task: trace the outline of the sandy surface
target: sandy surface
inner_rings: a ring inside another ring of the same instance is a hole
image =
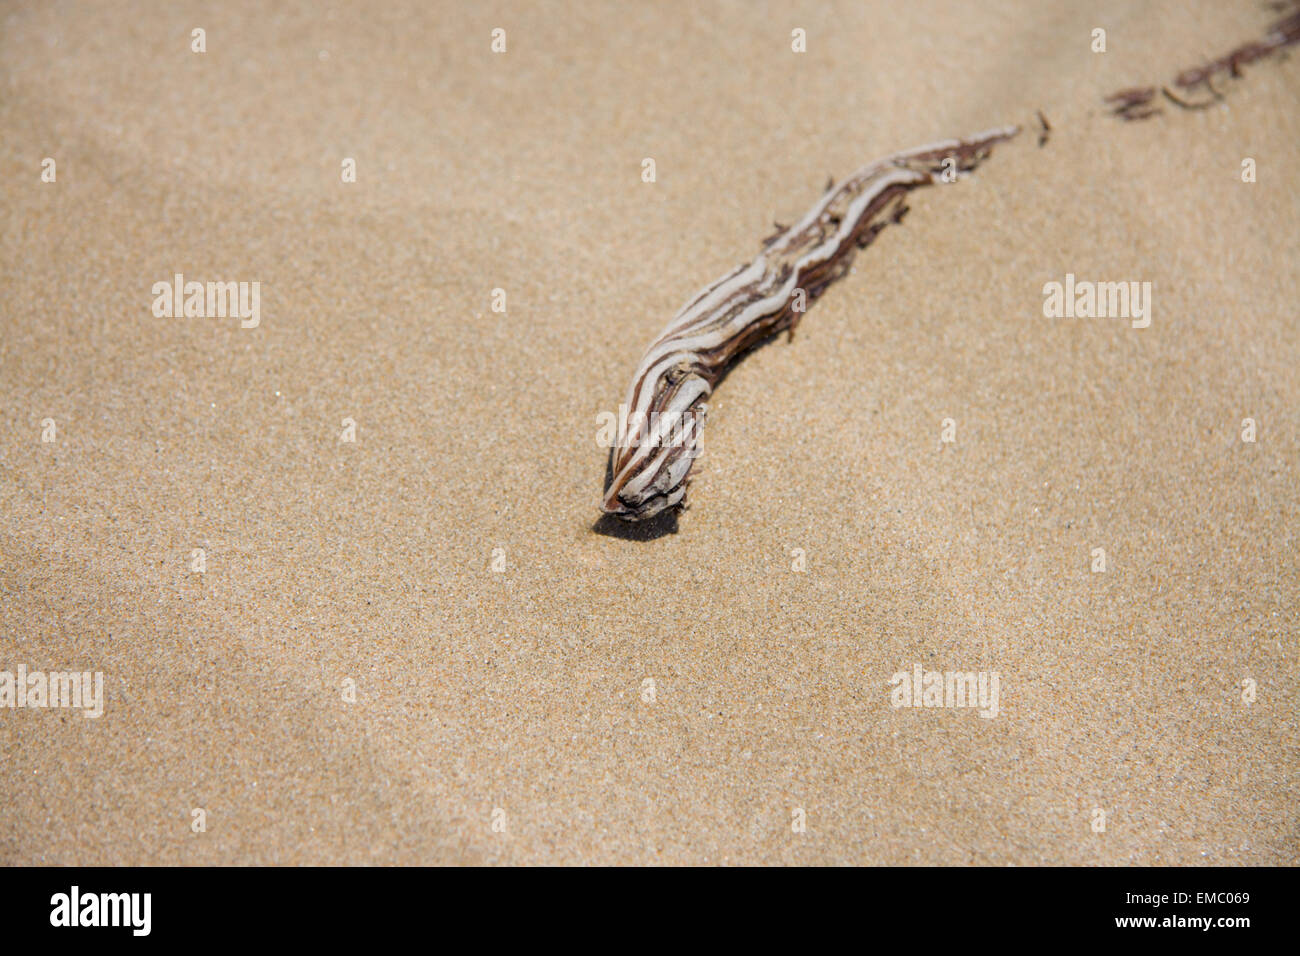
[[[1253,66],[1220,107],[1125,124],[1105,115],[1100,96],[1133,83],[1154,83],[1258,33],[1273,14],[1254,3],[966,3],[626,5],[404,5],[8,4],[0,8],[0,668],[103,671],[105,714],[0,708],[0,863],[1297,863],[1297,529],[1300,56]],[[716,393],[688,510],[673,535],[633,542],[592,532],[604,469],[595,416],[618,405],[643,347],[698,287],[756,253],[759,240],[813,203],[826,181],[892,151],[1009,122],[1029,124],[1040,107],[1055,129],[1045,149],[1027,132],[962,184],[915,194],[906,224],[887,230],[810,312],[795,337],[754,353]],[[1153,283],[1153,321],[1044,318],[1042,286],[1065,275]],[[1001,712],[891,707],[890,675],[923,667],[1000,673]],[[261,322],[153,316],[153,282],[186,278],[261,282]],[[1093,27],[1108,28],[1108,53],[1089,50]],[[808,53],[790,52],[792,28],[807,29]],[[496,26],[507,28],[507,54],[488,50]],[[207,29],[207,53],[190,52],[192,28]],[[357,183],[341,183],[342,158],[357,159]],[[1240,182],[1242,158],[1257,160],[1258,182]],[[57,159],[57,183],[39,181],[45,156]],[[656,159],[657,182],[641,182],[642,158]]]

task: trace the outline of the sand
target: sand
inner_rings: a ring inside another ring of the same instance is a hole
[[[435,863],[440,864],[1296,864],[1299,361],[1296,323],[1300,57],[1253,65],[1217,108],[1121,123],[1099,101],[1118,87],[1156,82],[1256,35],[1273,15],[1258,4],[953,2],[896,5],[340,4],[6,4],[0,34],[0,669],[102,672],[105,712],[0,707],[0,862],[11,864]],[[1040,108],[1054,128],[1041,149],[1031,128],[962,183],[923,192],[784,340],[752,354],[716,393],[689,502],[674,534],[632,541],[593,532],[605,464],[595,417],[618,406],[643,347],[695,290],[756,253],[759,240],[812,205],[826,182],[893,151],[1006,123],[1032,124]],[[1043,285],[1066,277],[1153,283],[1152,320],[1044,318]],[[155,317],[151,287],[179,273],[196,281],[260,281],[260,320]],[[890,679],[914,669],[999,673],[1000,709],[893,707]],[[1090,50],[1092,28],[1108,29],[1107,53]],[[492,28],[506,28],[507,52],[491,53]],[[807,30],[807,53],[791,52],[793,28]]]

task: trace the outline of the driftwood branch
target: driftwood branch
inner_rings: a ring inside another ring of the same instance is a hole
[[[1300,41],[1300,0],[1284,0],[1273,5],[1274,9],[1287,10],[1287,15],[1272,24],[1263,38],[1244,44],[1209,63],[1183,70],[1174,79],[1172,85],[1135,87],[1123,89],[1105,98],[1113,114],[1127,121],[1145,119],[1163,111],[1157,101],[1159,96],[1183,109],[1206,109],[1222,99],[1224,95],[1213,85],[1216,79],[1222,77],[1238,79],[1244,74],[1241,68],[1273,55]]]

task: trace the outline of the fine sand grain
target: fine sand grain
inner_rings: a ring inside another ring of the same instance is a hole
[[[1106,93],[1163,79],[1256,34],[1273,14],[1256,2],[753,4],[693,4],[219,3],[5,4],[0,17],[0,670],[102,671],[105,714],[0,707],[0,863],[586,863],[1293,864],[1297,861],[1297,549],[1300,56],[1251,65],[1216,108],[1125,123],[1107,114]],[[756,252],[761,238],[806,210],[833,177],[900,149],[1012,122],[1027,128],[964,182],[916,193],[904,224],[886,230],[784,340],[753,353],[717,391],[678,533],[638,542],[594,533],[605,463],[596,416],[616,408],[643,348],[693,292]],[[1044,318],[1043,285],[1066,277],[1152,283],[1153,320]],[[261,320],[154,317],[153,283],[185,278],[261,282]],[[999,672],[1000,710],[891,707],[890,676],[913,669]],[[1037,147],[1036,109],[1052,121],[1051,141]],[[1108,52],[1091,52],[1093,28],[1107,28]],[[507,29],[507,53],[491,53],[494,27]],[[57,182],[41,182],[42,158],[57,160]]]

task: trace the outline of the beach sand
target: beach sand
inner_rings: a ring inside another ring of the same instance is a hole
[[[479,864],[1296,864],[1297,820],[1297,551],[1300,56],[1251,65],[1216,107],[1121,123],[1100,101],[1117,88],[1164,81],[1259,34],[1274,14],[1253,2],[751,4],[281,4],[11,4],[0,10],[0,670],[103,672],[104,712],[0,707],[0,862],[50,864],[398,863]],[[674,534],[633,541],[593,532],[605,468],[596,416],[617,409],[643,349],[697,289],[754,255],[773,224],[802,216],[826,184],[890,152],[1011,122],[1027,127],[967,180],[914,193],[905,224],[887,229],[785,339],[753,353],[715,393],[689,501]],[[1152,320],[1045,318],[1043,286],[1066,277],[1152,283]],[[190,281],[260,281],[260,325],[223,317],[156,318],[151,287],[181,272]],[[999,674],[999,709],[893,707],[890,679],[915,668]],[[1032,124],[1040,108],[1054,129],[1042,149]]]

